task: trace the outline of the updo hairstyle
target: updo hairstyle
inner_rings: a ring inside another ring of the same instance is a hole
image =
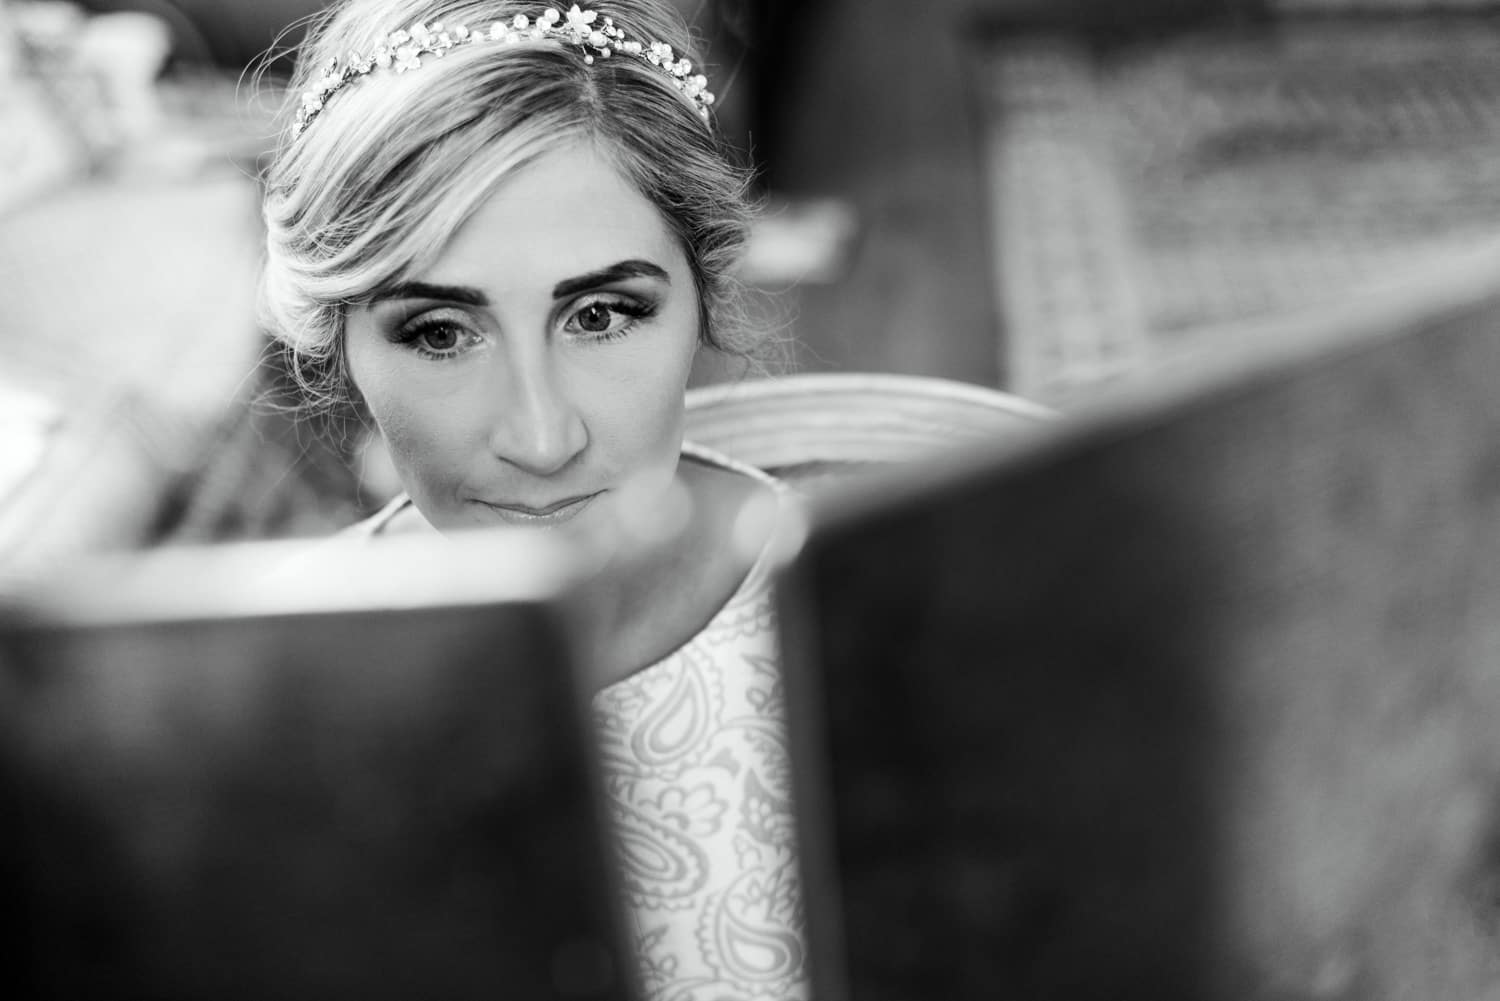
[[[747,326],[734,320],[739,295],[732,274],[744,247],[748,225],[747,173],[735,166],[715,133],[662,69],[623,53],[586,63],[583,50],[555,41],[460,45],[406,73],[378,70],[341,88],[299,138],[290,127],[302,95],[325,71],[330,58],[374,51],[393,32],[419,23],[482,27],[523,14],[535,20],[548,4],[507,0],[347,0],[325,13],[310,29],[294,72],[280,146],[264,177],[267,248],[261,299],[264,324],[286,346],[290,369],[312,404],[336,408],[352,398],[343,355],[346,309],[429,267],[458,228],[514,172],[548,151],[589,139],[657,209],[686,254],[700,300],[700,342],[737,356],[753,352]],[[663,42],[698,67],[698,56],[682,19],[666,0],[600,0],[587,5],[641,42]]]

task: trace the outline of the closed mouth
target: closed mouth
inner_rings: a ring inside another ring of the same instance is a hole
[[[564,498],[544,506],[537,506],[476,501],[481,506],[496,515],[506,523],[528,525],[550,525],[559,524],[577,516],[593,502],[604,491],[598,491],[591,494]]]

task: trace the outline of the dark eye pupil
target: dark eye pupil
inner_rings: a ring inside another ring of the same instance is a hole
[[[423,332],[422,337],[427,346],[432,350],[441,351],[449,350],[456,346],[457,338],[457,333],[452,327],[436,327]]]
[[[604,306],[596,304],[584,308],[579,315],[579,324],[582,329],[588,332],[601,332],[608,329],[610,324],[610,310]]]

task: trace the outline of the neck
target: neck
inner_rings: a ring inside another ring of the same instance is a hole
[[[748,502],[775,504],[774,494],[763,484],[733,472],[684,462],[682,476],[694,500],[693,515],[685,529],[669,540],[608,567],[583,587],[582,601],[589,640],[586,646],[591,667],[589,682],[596,688],[611,684],[659,661],[689,641],[709,623],[739,587],[763,547],[765,538],[754,539],[753,552],[740,552],[733,543],[735,522]],[[773,519],[767,518],[767,535]]]

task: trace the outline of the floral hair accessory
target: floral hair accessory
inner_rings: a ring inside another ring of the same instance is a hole
[[[388,35],[387,41],[367,56],[354,52],[330,61],[322,77],[302,97],[293,128],[293,139],[300,137],[334,94],[357,79],[381,68],[400,73],[420,68],[424,55],[440,58],[457,46],[476,44],[516,44],[551,39],[583,49],[585,63],[592,64],[596,59],[624,55],[639,59],[659,68],[680,92],[690,99],[705,122],[716,96],[707,90],[707,78],[694,72],[690,61],[677,57],[670,45],[630,40],[608,15],[600,19],[596,11],[582,9],[576,4],[564,15],[549,7],[534,20],[521,13],[508,22],[496,22],[481,28],[420,23]]]

